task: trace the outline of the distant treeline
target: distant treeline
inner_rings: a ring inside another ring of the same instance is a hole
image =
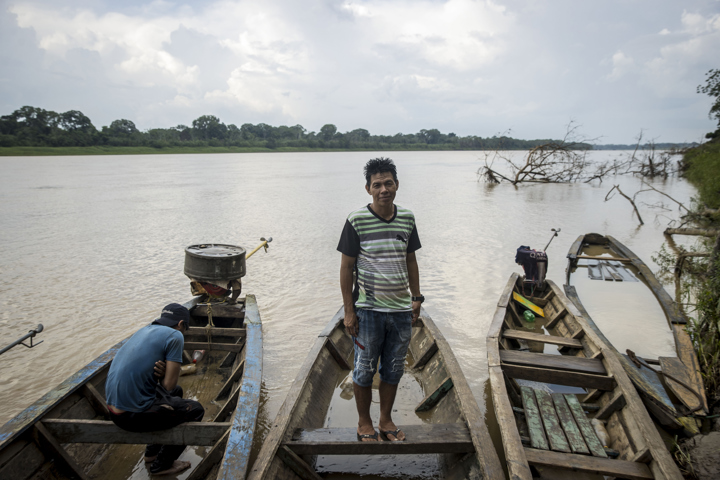
[[[648,148],[653,147],[658,150],[677,150],[695,147],[699,145],[698,143],[695,142],[691,143],[645,143],[640,145],[639,149],[647,150]],[[592,145],[592,149],[597,150],[631,150],[636,148],[635,144],[630,145],[628,144],[605,144],[603,145]]]
[[[92,146],[147,147],[161,148],[172,147],[236,147],[277,149],[282,148],[404,150],[440,149],[455,150],[526,150],[553,140],[521,140],[503,136],[485,138],[477,136],[460,137],[453,133],[443,133],[436,129],[424,129],[415,134],[373,135],[367,130],[361,128],[342,133],[332,124],[326,124],[318,132],[308,131],[301,125],[276,127],[263,123],[256,124],[246,123],[239,127],[233,124],[226,125],[213,115],[204,115],[194,120],[191,126],[181,125],[168,128],[155,128],[140,132],[132,120],[122,119],[116,120],[98,130],[87,116],[76,110],[59,113],[29,106],[25,106],[8,115],[0,116],[0,147],[85,147]],[[591,144],[577,143],[572,148],[591,149]]]

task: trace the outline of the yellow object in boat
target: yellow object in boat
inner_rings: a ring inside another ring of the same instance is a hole
[[[528,308],[540,316],[545,317],[543,309],[539,307],[520,295],[513,291],[513,298],[518,302],[524,306]]]

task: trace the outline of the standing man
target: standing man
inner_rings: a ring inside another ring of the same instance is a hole
[[[372,399],[372,380],[380,362],[380,384],[379,389],[380,407],[379,432],[385,441],[405,441],[405,435],[394,423],[391,415],[398,384],[404,372],[405,359],[411,336],[412,324],[417,320],[424,297],[420,293],[418,268],[415,253],[421,246],[412,212],[393,203],[399,185],[395,165],[392,160],[383,157],[369,160],[364,168],[367,193],[372,196],[372,203],[350,214],[346,221],[338,247],[342,254],[340,280],[344,306],[344,325],[354,341],[354,393],[359,417],[357,436],[359,441],[378,441],[378,436],[370,416],[370,407]]]
[[[111,365],[106,382],[106,398],[112,421],[120,428],[133,432],[145,432],[168,429],[185,422],[200,422],[205,411],[198,401],[182,399],[183,391],[177,384],[181,367],[184,342],[184,334],[187,330],[190,317],[188,308],[174,302],[163,308],[160,318],[137,332],[119,349]],[[174,474],[189,468],[191,463],[177,460],[184,449],[185,445],[147,445],[145,453],[145,463],[151,463],[150,472],[155,475]]]

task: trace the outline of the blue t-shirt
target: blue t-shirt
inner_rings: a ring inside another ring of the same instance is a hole
[[[157,380],[153,376],[155,362],[159,360],[176,362],[181,363],[184,340],[181,332],[173,328],[161,325],[148,325],[137,332],[120,348],[111,364],[106,383],[106,394],[107,404],[131,412],[141,412],[149,408],[154,403]]]

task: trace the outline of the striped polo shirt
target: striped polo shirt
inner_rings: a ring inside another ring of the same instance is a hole
[[[409,290],[409,279],[407,267],[407,254],[415,251],[421,247],[413,213],[409,210],[396,205],[394,216],[389,220],[382,219],[368,205],[351,213],[347,218],[338,247],[339,252],[356,259],[355,268],[355,284],[354,295],[356,308],[360,308],[386,312],[411,311],[411,296]]]

